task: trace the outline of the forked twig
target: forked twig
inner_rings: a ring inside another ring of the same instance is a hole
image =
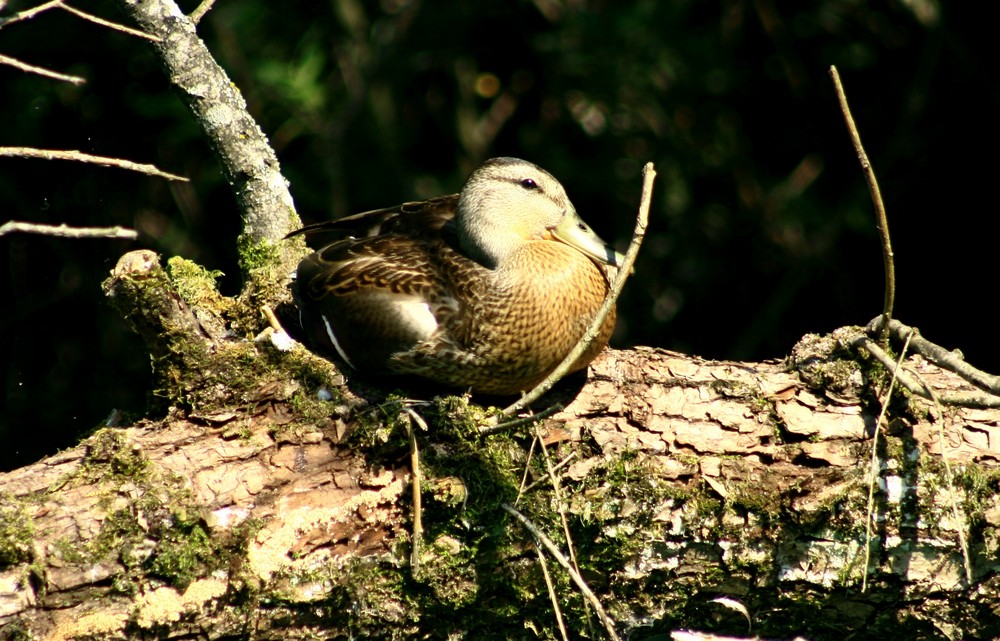
[[[98,25],[133,36],[143,38],[155,42],[161,42],[160,38],[142,31],[100,18],[59,1],[55,5],[76,16]]]
[[[944,415],[941,403],[937,395],[927,381],[918,373],[913,373],[917,378],[934,404],[937,416],[939,439],[941,446],[941,456],[945,469],[947,487],[951,490],[948,495],[948,501],[955,522],[963,558],[963,564],[967,585],[972,586],[973,575],[971,565],[971,560],[966,533],[966,520],[958,504],[955,489],[954,477],[947,449],[946,435],[944,429]],[[910,336],[917,336],[913,332]]]
[[[563,531],[570,557],[570,561],[574,569],[579,573],[579,565],[566,513],[560,484],[543,438],[538,425],[534,425],[535,437],[538,442],[547,474],[553,486],[553,492],[558,510]]]
[[[985,393],[967,392],[958,392],[939,396],[938,399],[943,405],[976,408],[1000,408],[1000,396]],[[867,336],[860,335],[850,343],[853,348],[866,350],[887,369],[894,369],[894,361],[880,346]],[[911,372],[906,368],[901,368],[896,377],[902,386],[913,394],[926,398],[930,398],[924,388]]]
[[[900,338],[913,333],[912,347],[915,351],[937,365],[960,376],[965,381],[987,392],[1000,395],[1000,376],[987,373],[972,366],[965,361],[960,353],[948,350],[924,338],[918,330],[893,319],[889,323],[890,332]],[[868,326],[869,330],[874,330],[882,319],[877,317]]]
[[[0,28],[26,20],[31,19],[40,14],[51,9],[62,9],[80,18],[98,25],[130,35],[150,40],[156,42],[161,42],[160,38],[144,32],[98,17],[66,4],[61,0],[51,0],[42,4],[0,19]]]
[[[564,620],[552,580],[548,570],[547,562],[541,549],[537,544],[533,546],[538,557],[543,576],[560,632],[563,640],[568,641],[569,638],[565,626]]]

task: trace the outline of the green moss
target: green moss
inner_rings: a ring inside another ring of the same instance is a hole
[[[281,260],[281,253],[276,244],[268,241],[258,241],[247,234],[243,234],[238,237],[237,248],[240,266],[245,274],[260,270],[273,269]]]
[[[178,292],[190,306],[205,308],[220,314],[226,311],[232,304],[232,300],[224,297],[219,292],[216,285],[217,279],[223,276],[223,272],[216,270],[209,270],[194,262],[180,257],[172,257],[167,262],[167,271]]]
[[[459,539],[445,535],[438,537],[423,549],[419,565],[419,581],[431,590],[436,601],[442,604],[458,607],[470,604],[475,600],[479,592],[479,578],[473,553],[474,547],[463,544]]]
[[[150,472],[149,461],[141,449],[127,439],[124,431],[113,428],[105,428],[97,431],[85,441],[85,453],[81,470],[85,478],[99,478],[105,480],[124,480],[139,481],[147,479]]]
[[[1000,493],[1000,469],[987,467],[976,463],[967,463],[960,466],[953,466],[955,485],[965,490],[965,498],[962,507],[970,519],[976,522],[982,522],[984,510],[993,506],[995,497]]]
[[[182,589],[186,588],[195,578],[207,574],[206,569],[219,566],[215,546],[201,523],[173,513],[171,523],[160,532],[157,547],[149,565],[151,573]]]
[[[32,555],[32,544],[35,532],[33,520],[28,510],[28,506],[25,501],[7,493],[0,493],[0,568],[7,566],[29,561]]]
[[[101,563],[118,562],[122,569],[110,578],[113,588],[120,593],[135,594],[151,576],[183,589],[193,580],[225,565],[230,557],[221,546],[210,538],[198,515],[198,508],[184,480],[169,472],[156,469],[136,446],[127,439],[123,431],[109,428],[98,431],[85,442],[86,451],[83,462],[74,476],[63,479],[51,492],[57,492],[68,485],[85,483],[99,487],[97,507],[105,512],[97,534],[86,540],[58,540],[54,542],[54,552],[64,563],[89,566]]]
[[[388,450],[400,450],[408,446],[406,423],[410,420],[402,414],[407,404],[406,399],[398,394],[390,394],[380,403],[368,406],[351,416],[356,428],[350,435],[349,443],[353,447],[367,451],[376,456]]]
[[[431,406],[424,412],[427,420],[433,423],[441,436],[449,435],[466,441],[480,439],[480,434],[479,430],[490,414],[488,410],[471,402],[469,395],[447,395],[434,397],[431,402]]]

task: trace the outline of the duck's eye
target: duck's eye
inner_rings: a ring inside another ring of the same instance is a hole
[[[525,178],[520,181],[520,185],[524,188],[528,190],[535,190],[539,188],[537,184],[534,180],[529,178]]]

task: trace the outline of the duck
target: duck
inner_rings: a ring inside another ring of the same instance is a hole
[[[338,358],[350,368],[369,375],[414,375],[448,387],[485,395],[510,396],[530,390],[560,364],[583,335],[609,291],[611,279],[624,258],[582,221],[561,183],[551,174],[531,162],[500,156],[487,161],[470,174],[459,193],[358,214],[301,228],[289,236],[337,233],[338,239],[300,260],[291,288],[308,346],[331,360]],[[584,370],[607,344],[617,320],[613,309],[588,350],[573,364],[571,371]]]

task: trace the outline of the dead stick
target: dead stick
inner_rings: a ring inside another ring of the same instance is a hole
[[[830,73],[834,83],[843,116],[869,186],[870,193],[876,213],[876,221],[882,242],[885,281],[883,315],[884,322],[881,337],[884,343],[888,336],[888,322],[892,316],[894,301],[895,278],[894,267],[894,256],[891,244],[886,213],[877,180],[873,169],[861,142],[860,135],[853,119],[836,66],[831,66]]]
[[[0,157],[31,158],[51,160],[68,160],[96,164],[111,167],[115,167],[177,181],[188,182],[188,178],[162,171],[152,165],[139,163],[117,158],[99,156],[88,154],[73,150],[53,150],[19,147],[0,147]]]
[[[55,225],[40,224],[14,221],[8,221],[0,226],[0,236],[17,232],[60,237],[65,238],[110,238],[136,240],[139,234],[134,230],[118,226],[110,227],[71,227],[65,224]]]
[[[548,536],[532,523],[528,518],[515,508],[504,502],[501,507],[519,521],[549,552],[553,557],[568,573],[586,599],[591,603],[609,635],[615,641],[622,641],[617,633],[613,622],[607,614],[600,602],[580,575],[573,568],[565,556]]]

